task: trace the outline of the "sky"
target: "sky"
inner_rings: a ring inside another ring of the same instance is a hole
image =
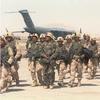
[[[85,33],[92,34],[98,36],[100,36],[100,0],[0,0],[0,32],[1,30],[3,34],[5,30],[5,28],[7,28],[11,31],[20,30],[22,30],[25,25],[23,20],[20,14],[16,13],[15,15],[14,13],[12,14],[5,13],[5,12],[16,11],[22,10],[24,9],[28,9],[29,11],[33,11],[36,13],[30,13],[31,17],[33,21],[36,26],[44,26],[42,27],[48,26],[46,27],[53,26],[58,26],[60,27],[65,26],[74,30],[79,31],[80,28],[82,28],[82,31]]]

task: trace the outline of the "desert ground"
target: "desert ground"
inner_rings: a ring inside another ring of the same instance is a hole
[[[31,87],[31,81],[30,72],[28,70],[27,63],[27,59],[22,59],[20,63],[19,61],[20,66],[19,70],[20,80],[20,84],[21,85],[17,86],[16,87],[14,82],[13,85],[9,88],[7,92],[3,94],[0,94],[0,100],[67,100],[65,99],[70,100],[99,100],[100,98],[100,67],[98,67],[97,73],[95,79],[91,80],[88,80],[84,77],[87,75],[84,75],[81,86],[80,87],[76,87],[72,88],[67,87],[67,85],[66,83],[64,87],[60,88],[57,84],[58,77],[56,74],[56,80],[55,84],[54,89],[45,89],[41,86],[33,87]],[[66,76],[65,83],[69,80],[67,78]]]

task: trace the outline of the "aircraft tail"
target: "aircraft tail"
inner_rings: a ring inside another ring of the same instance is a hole
[[[20,10],[19,12],[22,16],[27,27],[27,28],[32,30],[35,31],[35,27],[29,14],[28,10]]]

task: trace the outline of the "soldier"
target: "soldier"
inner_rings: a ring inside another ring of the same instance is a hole
[[[64,44],[66,47],[67,51],[69,51],[72,44],[72,36],[71,35],[67,35],[65,39],[66,39],[66,42]]]
[[[93,79],[95,76],[98,64],[99,63],[98,58],[99,53],[98,52],[98,46],[96,42],[96,39],[91,39],[89,47],[89,50],[91,50],[93,54],[92,58],[90,58],[88,65],[88,79]]]
[[[72,40],[73,42],[72,37],[72,35],[67,35],[65,39],[66,39],[65,43],[64,44],[70,56],[70,49],[72,45]],[[71,58],[69,56],[67,67],[67,72],[70,72],[70,70]]]
[[[63,45],[64,40],[63,37],[58,37],[57,40],[57,45],[56,49],[55,54],[57,58],[56,57],[56,62],[58,65],[58,67],[59,71],[58,69],[59,73],[59,80],[58,84],[59,86],[63,86],[64,85],[63,80],[65,76],[65,73],[67,64],[66,59],[67,61],[67,53],[68,53],[66,48],[64,44]]]
[[[27,50],[30,43],[32,40],[32,34],[29,34],[28,39],[26,43],[26,48]]]
[[[41,85],[43,85],[43,66],[39,61],[41,57],[39,57],[36,64],[37,70],[37,74],[40,86]],[[39,39],[41,40],[38,42],[40,51],[41,52],[45,45],[45,34],[41,33],[43,34],[41,34]]]
[[[28,63],[29,71],[31,72],[32,82],[32,86],[37,86],[38,85],[37,81],[37,77],[35,76],[39,73],[37,73],[39,69],[39,67],[38,69],[39,65],[38,61],[39,63],[38,59],[40,54],[39,53],[40,47],[39,49],[38,36],[37,34],[33,34],[32,39],[31,43],[30,41],[27,51],[28,49],[27,53],[28,51],[27,55],[29,59],[28,58]],[[40,81],[40,80],[39,79],[39,81]]]
[[[83,46],[83,47],[88,49],[90,44],[90,37],[87,33],[87,35],[84,34],[83,36],[83,40],[81,40],[81,42]],[[85,72],[86,74],[88,67],[88,61],[89,61],[88,57],[85,57],[84,61],[83,62],[83,72]]]
[[[52,90],[54,81],[55,77],[54,79],[55,75],[54,69],[55,63],[56,62],[52,59],[52,55],[55,53],[56,45],[54,39],[53,41],[53,37],[52,33],[48,32],[46,35],[46,40],[45,45],[43,49],[43,51],[41,55],[41,63],[43,66],[43,76],[44,88],[47,88],[45,89],[50,88],[51,88]]]
[[[90,43],[90,37],[87,33],[87,35],[85,34],[84,33],[83,38],[81,41],[84,47],[87,48],[88,48],[88,47]]]
[[[5,36],[6,41],[7,43],[7,47],[8,47],[12,48],[14,56],[12,65],[11,66],[12,78],[16,83],[16,85],[19,85],[19,76],[18,71],[19,67],[18,60],[22,59],[21,58],[21,49],[19,43],[15,41],[14,36],[12,33],[7,33]]]
[[[73,41],[72,45],[70,49],[70,53],[71,55],[70,56],[72,57],[71,68],[70,67],[71,71],[70,75],[71,73],[69,85],[71,87],[75,86],[74,85],[75,78],[76,76],[76,72],[77,74],[78,83],[77,86],[80,86],[82,77],[82,67],[80,59],[81,54],[82,46],[80,42],[80,37],[78,33],[75,37],[74,35],[74,43]]]
[[[6,46],[6,43],[4,39],[2,38],[0,38],[0,46],[1,48],[0,53],[1,61],[0,59],[1,63],[2,71],[0,82],[0,92],[4,92],[7,91],[9,84],[10,86],[11,80],[11,65],[13,61],[14,56],[12,48]]]

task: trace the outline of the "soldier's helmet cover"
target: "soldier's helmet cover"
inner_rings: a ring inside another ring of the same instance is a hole
[[[10,32],[6,32],[5,35],[5,37],[13,37],[14,35],[14,34]]]
[[[96,41],[96,38],[91,38],[91,41]]]
[[[76,33],[76,37],[81,37],[81,33]]]
[[[72,39],[72,35],[68,35],[64,38],[67,39]]]
[[[97,36],[93,35],[91,36],[91,40],[92,40],[96,41],[96,37]]]
[[[37,37],[38,39],[38,33],[37,35],[36,33],[31,36],[33,37]]]
[[[46,36],[51,38],[54,39],[54,37],[52,33],[51,32],[47,32]]]
[[[64,41],[64,38],[63,37],[59,37],[58,36],[57,41]]]
[[[80,38],[81,38],[81,33],[77,33],[73,35],[73,39]]]
[[[45,34],[42,33],[40,36],[40,38],[45,38]]]

